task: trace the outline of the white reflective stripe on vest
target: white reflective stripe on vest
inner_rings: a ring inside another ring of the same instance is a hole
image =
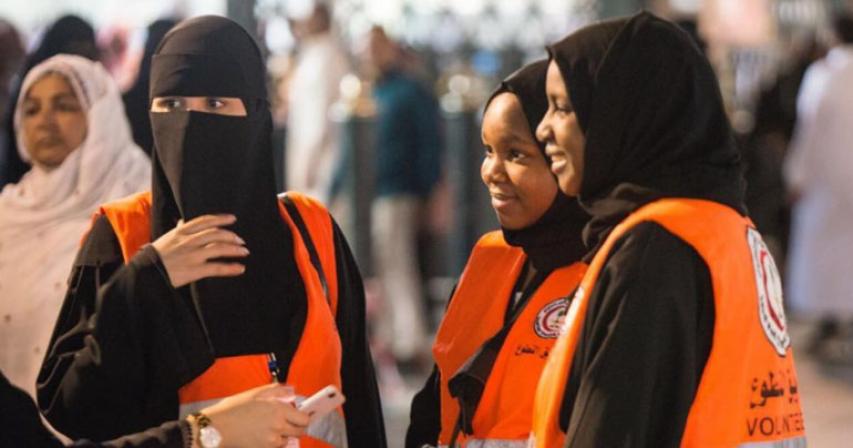
[[[348,446],[345,421],[342,415],[336,411],[332,411],[322,418],[311,423],[307,429],[306,433],[311,437],[317,439],[322,440],[332,445],[337,448],[347,448]]]
[[[803,437],[798,437],[781,440],[757,442],[752,442],[739,445],[738,448],[803,448],[807,447],[806,437],[802,436]]]
[[[526,448],[527,440],[511,439],[469,439],[465,441],[464,448]],[[449,445],[439,445],[439,448],[449,448]],[[457,444],[457,446],[463,446],[458,444]]]
[[[339,412],[333,411],[322,418],[311,423],[307,429],[306,434],[311,437],[325,442],[330,444],[336,448],[348,448],[348,445],[345,420]],[[220,399],[213,399],[203,401],[181,404],[179,410],[179,415],[182,420],[191,414],[213,405],[222,400]],[[512,445],[495,445],[495,448],[509,447]],[[478,447],[491,448],[493,445],[477,445]],[[296,402],[301,401],[305,397],[299,397]]]

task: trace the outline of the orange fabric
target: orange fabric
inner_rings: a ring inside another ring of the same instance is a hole
[[[331,383],[341,390],[341,347],[334,316],[337,304],[337,274],[335,261],[334,238],[331,218],[323,206],[306,196],[296,193],[288,193],[299,211],[318,253],[328,284],[330,297],[326,297],[301,235],[283,205],[279,203],[281,216],[288,225],[294,238],[294,258],[305,285],[308,304],[305,326],[302,337],[290,365],[286,383],[295,388],[296,394],[308,397]],[[265,354],[249,355],[217,358],[211,367],[193,381],[177,390],[181,404],[218,399],[272,382]],[[102,206],[99,213],[108,218],[118,238],[125,261],[129,260],[138,250],[150,241],[150,215],[151,195],[147,191]],[[331,446],[324,442],[307,436],[300,439],[300,446],[308,448]],[[338,407],[338,412],[343,416],[343,410]]]
[[[513,325],[497,358],[472,423],[474,432],[468,439],[525,440],[529,434],[534,392],[542,368],[558,333],[560,318],[568,306],[568,296],[580,281],[586,268],[582,262],[555,270],[539,287]],[[473,250],[436,336],[433,352],[441,377],[441,431],[439,443],[448,444],[459,414],[458,402],[449,395],[448,382],[463,364],[490,338],[500,331],[504,324],[504,316],[513,288],[525,262],[525,256],[521,249],[507,245],[500,232],[491,232],[482,237]],[[467,438],[461,433],[457,441],[463,447]]]
[[[741,217],[733,210],[715,202],[687,199],[663,199],[642,207],[617,226],[594,258],[571,305],[564,329],[548,362],[537,389],[533,420],[532,447],[562,447],[564,436],[559,427],[559,413],[574,353],[578,343],[588,302],[587,292],[591,292],[615,241],[640,222],[654,221],[692,246],[709,267],[714,292],[715,324],[711,351],[694,400],[689,412],[681,447],[729,447],[749,443],[801,438],[805,436],[794,362],[781,307],[781,288],[777,292],[778,278],[772,258],[748,218]],[[769,294],[777,298],[775,304],[768,306]]]

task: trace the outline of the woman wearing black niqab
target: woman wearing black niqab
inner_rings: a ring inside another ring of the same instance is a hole
[[[538,61],[522,68],[504,80],[486,103],[482,127],[482,137],[485,148],[481,177],[490,194],[501,229],[484,235],[473,250],[451,298],[433,347],[436,365],[431,376],[413,401],[405,446],[415,448],[423,446],[472,446],[478,442],[487,446],[497,442],[502,446],[523,446],[529,433],[534,391],[549,350],[556,339],[560,318],[568,307],[566,296],[576,287],[586,268],[581,259],[585,251],[580,233],[588,218],[576,200],[559,192],[555,177],[550,173],[543,146],[536,142],[532,131],[547,109],[544,86],[547,61]]]
[[[384,431],[379,399],[365,333],[363,289],[359,273],[344,237],[323,207],[299,194],[289,193],[280,203],[275,194],[272,165],[271,124],[261,54],[249,35],[237,24],[222,17],[205,16],[183,22],[166,35],[153,58],[151,77],[151,120],[154,139],[152,191],[103,207],[81,249],[71,273],[69,290],[39,380],[39,405],[52,424],[69,435],[101,440],[170,420],[210,400],[274,380],[294,385],[298,395],[309,395],[325,385],[337,383],[347,399],[342,411],[330,413],[332,435],[320,437],[336,446],[385,446]]]
[[[583,28],[551,46],[546,87],[550,107],[537,130],[537,137],[544,142],[563,192],[578,194],[581,204],[593,217],[583,232],[591,265],[573,299],[566,326],[544,372],[537,391],[533,437],[536,447],[649,446],[736,446],[753,441],[795,439],[803,433],[797,398],[775,401],[753,411],[744,397],[768,371],[784,372],[793,383],[797,382],[784,320],[778,274],[762,240],[746,216],[740,163],[713,69],[687,34],[674,25],[645,12],[630,17],[602,22]],[[799,415],[801,423],[770,437],[746,423],[768,416]],[[767,321],[771,313],[779,319]]]

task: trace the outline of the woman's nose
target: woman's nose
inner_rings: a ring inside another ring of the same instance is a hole
[[[483,181],[487,184],[499,182],[505,179],[505,172],[503,168],[503,165],[497,157],[488,157],[483,161],[482,174]]]
[[[539,123],[536,128],[535,132],[535,136],[538,141],[543,142],[547,141],[550,131],[550,127],[548,123],[549,114],[547,112],[546,114]]]

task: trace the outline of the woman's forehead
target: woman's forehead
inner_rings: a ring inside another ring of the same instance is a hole
[[[532,140],[532,134],[527,123],[521,103],[517,96],[509,92],[505,92],[496,96],[490,103],[486,109],[483,120],[483,139],[505,142],[528,142]]]

